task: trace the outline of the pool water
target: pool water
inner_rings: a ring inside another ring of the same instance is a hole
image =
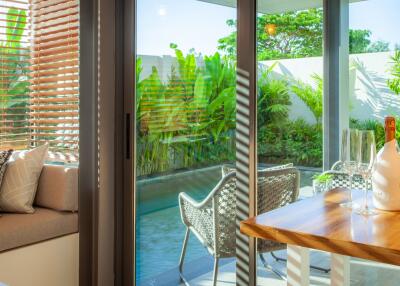
[[[205,198],[210,192],[221,178],[220,166],[203,169],[159,177],[151,179],[139,180],[137,184],[137,194],[138,198],[137,215],[136,244],[136,261],[137,285],[153,277],[177,267],[181,251],[185,230],[185,228],[181,220],[178,204],[178,193],[185,192],[195,199],[199,201]],[[195,260],[208,254],[207,250],[200,244],[196,238],[192,235],[187,248],[185,263]],[[312,176],[316,173],[312,171],[301,171],[301,186],[310,185]]]

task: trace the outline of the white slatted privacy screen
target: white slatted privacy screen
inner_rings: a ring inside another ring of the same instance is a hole
[[[76,161],[78,152],[79,128],[78,120],[79,102],[79,5],[78,0],[7,0],[0,3],[0,34],[2,38],[0,42],[1,52],[0,68],[2,101],[0,114],[1,118],[1,131],[0,148],[24,149],[34,147],[48,142],[55,160]]]

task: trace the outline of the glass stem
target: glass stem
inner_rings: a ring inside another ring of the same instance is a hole
[[[368,182],[367,178],[364,177],[365,189],[364,207],[365,210],[368,210]]]
[[[349,202],[352,203],[352,191],[353,179],[353,175],[351,175],[353,174],[349,175],[349,184],[350,186],[349,191]]]

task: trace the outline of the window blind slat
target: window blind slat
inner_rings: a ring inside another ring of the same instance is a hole
[[[5,0],[0,2],[0,148],[26,149],[48,142],[53,156],[61,157],[65,160],[77,160],[79,144],[79,16],[79,0]],[[19,87],[18,92],[11,89],[16,83]]]
[[[79,83],[78,82],[74,82],[72,83],[61,83],[49,85],[30,85],[29,89],[37,91],[40,90],[53,90],[59,88],[68,88],[79,87]]]
[[[0,145],[2,149],[9,148],[7,149],[27,148],[29,144],[29,93],[28,85],[29,87],[30,31],[31,27],[30,22],[29,6],[27,0],[11,0],[9,1],[0,1]]]
[[[74,60],[78,58],[79,56],[80,55],[76,52],[72,53],[69,53],[47,57],[40,57],[31,59],[30,62],[35,65],[40,65],[46,63],[50,64],[54,64],[58,62],[70,60]],[[60,67],[63,63],[58,63]]]

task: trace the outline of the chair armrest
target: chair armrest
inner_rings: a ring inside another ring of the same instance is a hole
[[[207,197],[203,202],[198,202],[191,197],[185,193],[180,193],[178,197],[181,217],[183,224],[192,230],[198,238],[204,245],[208,247],[213,245],[213,235],[214,223],[212,207],[212,202]]]

